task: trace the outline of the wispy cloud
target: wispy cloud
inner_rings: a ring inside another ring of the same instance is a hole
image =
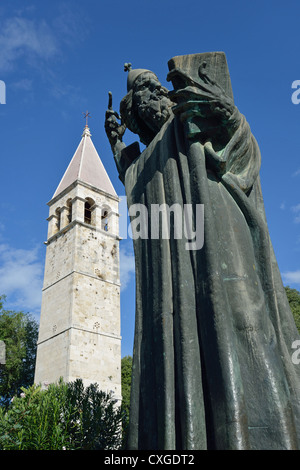
[[[300,167],[299,169],[295,171],[292,175],[293,177],[298,176],[300,175]]]
[[[36,314],[39,312],[41,301],[43,274],[44,267],[40,258],[39,247],[34,247],[31,249],[17,249],[5,243],[0,243],[0,294],[7,295],[9,303],[9,308],[21,310]]]
[[[17,90],[25,91],[29,91],[32,90],[33,86],[33,81],[32,79],[24,78],[17,81],[11,83],[11,88],[13,88]]]
[[[0,36],[0,71],[10,71],[21,65],[27,64],[42,68],[44,67],[46,62],[58,58],[62,59],[66,50],[76,49],[77,45],[86,39],[90,33],[91,23],[88,15],[81,11],[78,11],[72,7],[71,2],[66,3],[62,1],[57,9],[53,11],[53,15],[44,18],[40,16],[39,11],[35,8],[24,8],[18,11],[13,12],[11,16],[2,21]]]
[[[294,218],[294,222],[296,223],[300,223],[300,203],[296,205],[291,207],[292,213],[293,211],[295,215]]]
[[[78,10],[70,7],[70,3],[61,2],[58,11],[57,16],[53,20],[52,24],[55,31],[59,35],[66,45],[72,47],[82,41],[85,40],[89,33],[89,29],[91,25],[89,18],[82,9]]]
[[[125,246],[121,246],[120,249],[120,274],[121,288],[121,292],[125,290],[128,286],[129,283],[132,279],[134,275],[135,271],[135,265],[134,254],[131,247],[130,249],[127,243]]]
[[[280,209],[283,210],[285,210],[286,206],[285,202],[282,202],[280,205]]]
[[[72,103],[77,100],[81,91],[66,83],[61,76],[61,64],[68,59],[70,52],[76,52],[77,46],[87,38],[90,33],[90,21],[88,15],[73,9],[71,3],[62,1],[57,9],[53,11],[53,16],[41,17],[38,9],[28,9],[24,8],[17,12],[12,12],[11,16],[2,21],[0,33],[0,74],[18,72],[18,80],[10,83],[10,87],[16,91],[26,91],[28,96],[34,97],[37,82],[47,85],[47,91],[56,99],[70,99]]]
[[[24,59],[30,63],[37,60],[47,60],[58,54],[59,49],[57,40],[53,31],[44,20],[40,21],[15,16],[7,19],[4,23],[0,35],[0,69],[5,71],[13,69],[17,61]]]
[[[283,282],[286,284],[299,284],[300,286],[300,270],[295,270],[297,271],[291,271],[282,273]]]

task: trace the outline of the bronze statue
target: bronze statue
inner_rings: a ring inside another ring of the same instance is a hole
[[[300,379],[299,366],[292,363],[292,344],[299,337],[286,296],[268,232],[259,176],[261,158],[257,143],[245,118],[235,107],[225,53],[214,52],[175,57],[169,61],[169,78],[175,89],[168,93],[153,72],[125,65],[128,72],[127,94],[120,104],[120,116],[109,105],[105,125],[121,180],[125,185],[128,205],[179,204],[204,204],[204,244],[201,249],[186,250],[185,240],[174,237],[151,239],[149,222],[149,237],[134,239],[136,267],[136,316],[132,379],[130,423],[128,445],[129,449],[300,449]],[[126,127],[138,135],[146,147],[141,153],[137,142],[126,147],[122,140]]]

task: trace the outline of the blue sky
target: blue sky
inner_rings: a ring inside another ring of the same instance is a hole
[[[154,70],[165,86],[170,87],[166,80],[168,60],[176,55],[223,50],[227,56],[236,106],[246,117],[259,144],[262,155],[261,181],[270,234],[285,285],[300,289],[300,105],[292,104],[292,83],[300,78],[299,34],[300,1],[254,0],[248,2],[237,0],[206,2],[190,0],[113,1],[99,0],[0,0],[0,79],[6,84],[6,104],[0,104],[1,166],[0,209],[0,292],[7,295],[6,307],[32,312],[38,319],[39,314],[47,232],[48,202],[51,198],[80,140],[84,125],[83,112],[89,110],[92,117],[89,122],[93,141],[119,196],[124,194],[104,131],[104,117],[110,90],[113,94],[113,105],[118,111],[119,103],[126,92],[126,76],[123,69],[124,62],[131,62],[134,67]],[[122,355],[131,354],[134,324],[134,268],[131,238],[121,241],[122,309]],[[128,144],[137,139],[128,131],[125,140]]]

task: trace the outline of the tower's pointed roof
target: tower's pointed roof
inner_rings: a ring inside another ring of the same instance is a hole
[[[83,132],[81,140],[68,167],[55,192],[53,196],[53,199],[66,189],[69,186],[78,180],[88,184],[109,194],[117,197],[117,195],[106,171],[94,145],[91,138],[91,134],[88,126],[86,125]]]

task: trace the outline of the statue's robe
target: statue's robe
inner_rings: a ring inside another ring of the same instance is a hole
[[[299,365],[294,365],[291,359],[293,352],[292,345],[299,337],[286,296],[268,232],[259,177],[260,155],[258,146],[244,117],[239,114],[239,126],[224,149],[223,158],[226,162],[225,173],[220,177],[207,167],[204,148],[199,142],[190,145],[185,137],[184,128],[177,117],[171,117],[147,148],[127,168],[124,179],[129,208],[132,204],[143,204],[149,208],[149,239],[138,238],[134,240],[136,267],[136,310],[128,448],[136,449],[298,449],[300,434],[300,410]],[[151,239],[150,205],[163,204],[204,204],[204,246],[198,250],[186,250],[186,238]]]

